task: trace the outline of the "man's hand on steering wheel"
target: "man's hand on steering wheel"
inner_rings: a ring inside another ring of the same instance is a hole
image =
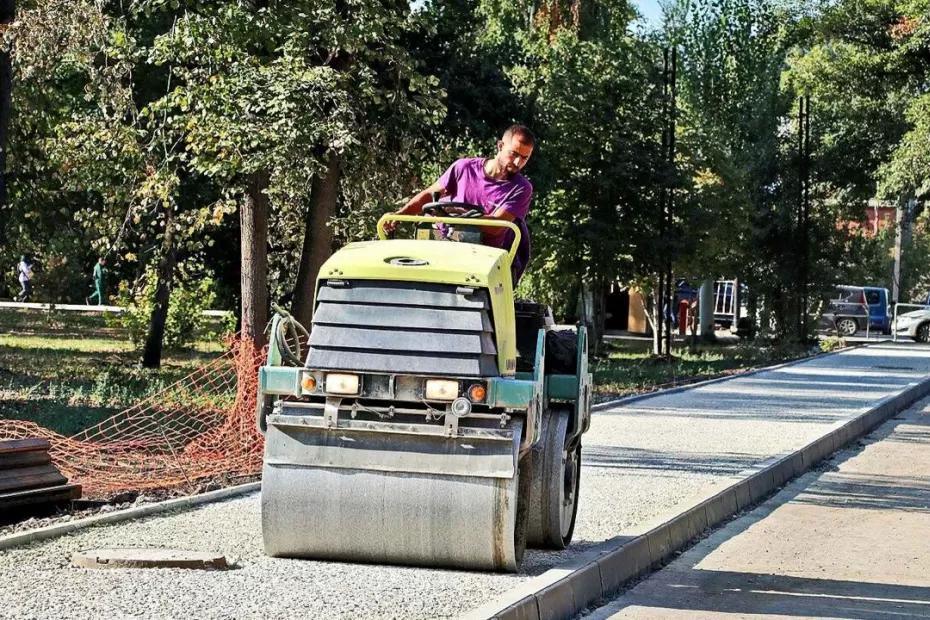
[[[421,213],[426,216],[443,217],[470,218],[480,217],[484,216],[484,212],[481,207],[469,203],[448,201],[450,202],[432,202],[428,203],[421,208]]]
[[[430,217],[473,218],[477,218],[485,216],[483,209],[479,206],[463,202],[442,202],[434,201],[423,205],[420,209],[421,214]],[[389,235],[393,234],[398,226],[399,222],[390,220],[383,223],[384,231]]]

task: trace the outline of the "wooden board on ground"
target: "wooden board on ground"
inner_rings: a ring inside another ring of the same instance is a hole
[[[24,512],[34,507],[38,509],[65,503],[81,497],[81,486],[76,484],[68,484],[68,480],[51,461],[49,441],[41,438],[27,438],[23,439],[0,441],[0,514],[7,515]]]
[[[21,510],[26,507],[53,504],[61,504],[80,498],[82,493],[81,485],[73,484],[65,484],[56,486],[5,493],[0,493],[0,512]]]
[[[5,440],[0,440],[0,455],[36,451],[47,451],[51,448],[48,440],[40,438],[23,438],[25,439]]]

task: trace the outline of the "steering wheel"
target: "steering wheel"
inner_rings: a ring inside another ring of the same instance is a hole
[[[463,218],[477,218],[485,216],[484,210],[479,206],[463,202],[429,202],[420,209],[423,215],[431,216]]]

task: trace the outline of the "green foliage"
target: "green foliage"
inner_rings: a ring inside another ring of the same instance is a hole
[[[0,247],[0,260],[11,265],[16,252],[33,251],[41,261],[73,264],[73,278],[99,254],[107,254],[116,279],[132,279],[173,248],[181,258],[208,256],[226,280],[224,289],[238,288],[223,254],[214,248],[238,236],[235,214],[247,174],[260,170],[270,173],[271,237],[276,241],[270,282],[279,295],[291,287],[306,220],[310,185],[328,151],[340,153],[348,179],[342,184],[340,222],[334,222],[340,241],[372,234],[375,209],[411,188],[411,177],[397,174],[398,168],[416,167],[427,126],[442,117],[434,78],[422,74],[401,43],[415,27],[406,4],[373,0],[350,3],[273,2],[263,9],[241,2],[187,3],[140,0],[125,3],[53,0],[21,6],[16,24],[7,36],[14,46],[17,95],[13,167],[24,172],[13,178],[11,218],[0,223],[18,244]],[[172,248],[165,246],[165,231],[173,229]]]
[[[904,115],[909,126],[908,130],[894,148],[888,160],[882,164],[879,170],[880,181],[878,190],[880,194],[888,196],[917,195],[925,198],[930,196],[930,94],[924,94],[911,101]]]
[[[269,273],[274,299],[292,289],[314,180],[333,152],[341,163],[337,214],[330,222],[337,244],[372,237],[377,216],[438,176],[457,156],[491,154],[501,129],[516,121],[529,124],[540,140],[526,173],[536,188],[531,212],[533,258],[519,293],[551,303],[561,317],[573,315],[581,287],[598,288],[618,280],[649,286],[670,255],[677,274],[696,277],[737,276],[773,310],[784,335],[798,300],[798,253],[809,251],[813,294],[838,282],[890,284],[890,237],[849,234],[836,221],[861,219],[866,199],[879,195],[898,201],[930,194],[930,97],[930,0],[763,0],[681,0],[669,3],[663,40],[633,30],[634,7],[628,0],[581,3],[483,0],[432,0],[415,5],[377,0],[236,2],[25,0],[4,39],[13,51],[15,93],[9,159],[11,205],[2,208],[0,262],[7,288],[16,287],[10,270],[23,251],[37,256],[36,298],[55,301],[83,300],[96,256],[106,254],[113,281],[137,279],[172,250],[182,263],[196,256],[214,274],[222,305],[231,307],[239,285],[234,252],[239,233],[236,213],[248,174],[268,172],[271,203]],[[806,241],[798,236],[795,100],[800,94],[813,97],[815,162],[813,227]],[[668,169],[661,152],[661,48],[668,43],[680,51],[677,175]],[[926,222],[906,244],[901,288],[911,297],[930,287],[922,272],[930,254]],[[133,299],[137,334],[146,331],[153,287],[149,282]],[[663,236],[658,217],[662,187],[673,190],[676,219]],[[190,305],[181,297],[192,285],[179,272],[173,305]]]
[[[90,427],[166,388],[218,356],[223,351],[220,343],[203,341],[197,343],[196,350],[168,353],[160,370],[143,369],[136,364],[137,356],[122,327],[107,326],[102,316],[65,311],[50,312],[0,310],[0,368],[8,370],[0,375],[0,389],[5,393],[0,402],[0,418],[29,420],[67,436]],[[235,394],[215,394],[215,404],[224,407]],[[189,402],[204,396],[187,391],[180,398]]]
[[[792,94],[781,89],[781,71],[799,28],[799,16],[773,1],[753,2],[746,0],[700,0],[677,2],[669,17],[668,37],[680,47],[680,75],[679,164],[687,180],[675,203],[687,236],[675,268],[679,274],[695,274],[699,278],[736,277],[749,287],[750,296],[764,299],[764,306],[773,312],[777,335],[794,340],[792,315],[797,311],[801,290],[798,284],[801,251],[808,252],[812,263],[819,262],[822,245],[799,239],[797,221],[798,164],[796,156],[797,129],[792,117]],[[813,211],[811,239],[830,239],[833,223]]]
[[[820,351],[826,353],[835,351],[846,347],[847,345],[846,341],[841,337],[837,336],[824,336],[819,339],[819,347]]]
[[[204,310],[211,309],[216,298],[214,280],[208,276],[190,274],[178,280],[172,290],[165,328],[164,345],[166,349],[180,349],[188,346],[205,336],[205,327],[209,321],[203,314]],[[148,333],[157,285],[154,267],[149,269],[132,287],[121,281],[115,302],[125,308],[125,312],[112,320],[125,329],[130,340],[138,348],[144,343]],[[223,325],[223,331],[229,330],[228,323]]]
[[[843,0],[828,5],[810,24],[809,38],[794,48],[784,75],[784,88],[813,97],[816,176],[823,217],[832,221],[861,221],[865,218],[866,200],[877,197],[889,198],[891,204],[904,205],[909,198],[927,196],[930,189],[930,160],[927,155],[930,144],[930,107],[926,93],[930,83],[930,3],[925,0],[875,0],[865,3],[854,0]],[[894,231],[886,231],[871,239],[858,232],[849,233],[836,229],[825,239],[819,271],[838,282],[871,283],[891,287]],[[922,296],[930,283],[923,277],[927,256],[926,226],[918,225],[911,240],[905,240],[901,281],[901,300]]]
[[[630,27],[634,14],[628,1],[613,0],[575,7],[559,3],[539,6],[526,3],[504,6],[497,2],[480,2],[476,16],[482,32],[476,39],[488,57],[502,59],[504,72],[511,85],[510,106],[540,139],[526,172],[534,185],[534,197],[528,222],[532,235],[533,257],[519,293],[553,304],[560,316],[573,315],[582,283],[600,287],[613,281],[630,279],[643,266],[656,264],[657,190],[664,173],[660,150],[660,88],[655,67],[662,54],[655,45],[631,36]]]

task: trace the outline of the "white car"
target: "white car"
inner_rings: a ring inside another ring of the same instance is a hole
[[[898,315],[894,327],[895,334],[898,336],[907,336],[913,338],[916,342],[927,343],[930,339],[930,307],[911,311]]]

